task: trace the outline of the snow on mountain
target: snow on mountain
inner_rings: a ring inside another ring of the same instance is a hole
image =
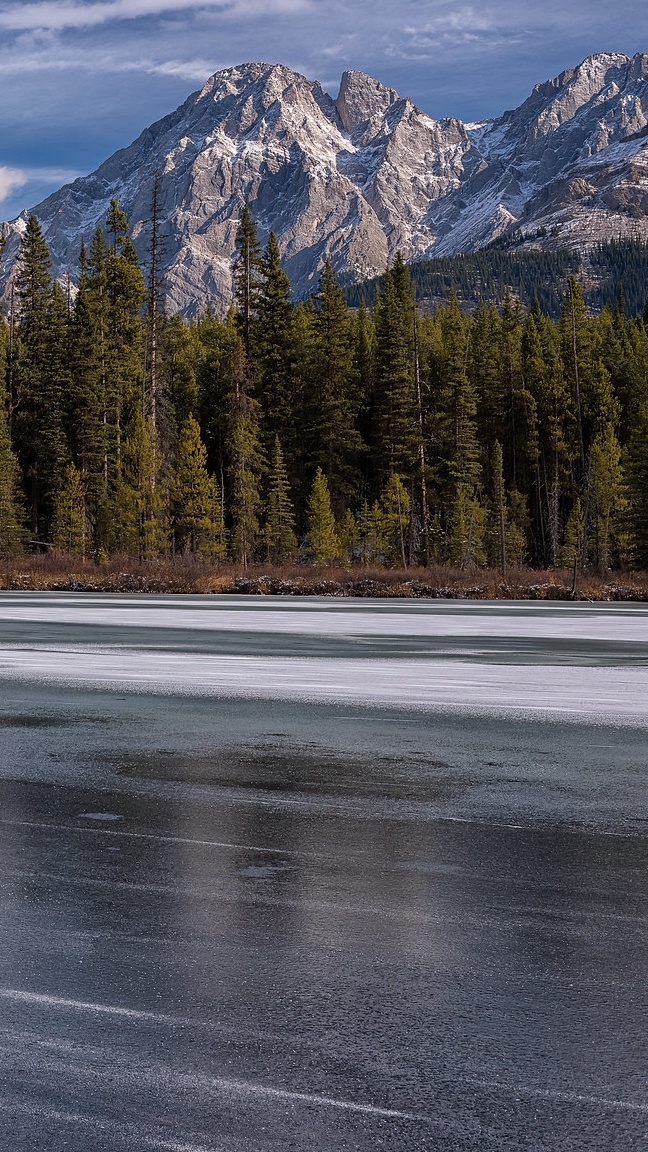
[[[191,315],[213,305],[222,310],[231,295],[230,265],[242,206],[248,202],[263,240],[272,228],[277,233],[284,263],[298,294],[312,290],[326,256],[340,270],[359,278],[380,271],[399,249],[407,259],[479,249],[503,233],[520,231],[535,245],[584,247],[602,238],[648,234],[648,56],[601,53],[539,86],[520,107],[489,121],[466,125],[457,119],[434,120],[398,93],[359,71],[345,72],[335,102],[319,85],[283,66],[254,63],[220,71],[173,113],[146,129],[134,143],[113,155],[96,172],[60,189],[33,209],[43,225],[58,275],[75,270],[82,236],[88,243],[96,227],[104,222],[111,196],[117,198],[129,217],[140,255],[146,257],[153,177],[158,172],[168,307]],[[5,291],[26,218],[26,214],[2,228],[8,245],[1,269]]]

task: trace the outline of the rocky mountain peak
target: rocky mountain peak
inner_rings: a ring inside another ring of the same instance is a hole
[[[319,84],[280,64],[253,62],[221,70],[171,114],[156,123],[90,174],[61,189],[33,209],[43,225],[57,274],[75,273],[81,239],[89,243],[97,226],[104,224],[111,197],[117,197],[127,214],[141,258],[147,260],[153,177],[158,174],[169,310],[193,315],[213,306],[224,311],[231,297],[231,262],[242,204],[249,204],[263,243],[271,229],[277,234],[284,265],[299,295],[312,291],[327,257],[338,271],[360,278],[381,271],[399,249],[407,259],[477,249],[507,232],[522,233],[534,246],[584,246],[608,237],[648,235],[648,54],[599,53],[535,88],[523,105],[495,119],[467,125],[451,117],[437,122],[391,88],[357,70],[344,73],[336,102]],[[1,228],[8,241],[0,270],[0,292],[6,290],[19,248],[25,215]]]
[[[350,70],[343,74],[336,103],[337,110],[344,129],[352,138],[365,137],[373,126],[377,127],[391,105],[400,100],[398,93],[392,89],[386,87],[373,78],[359,71]]]

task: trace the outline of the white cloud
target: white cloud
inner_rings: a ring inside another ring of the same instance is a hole
[[[128,20],[189,10],[217,9],[240,17],[302,12],[311,9],[312,0],[96,0],[90,3],[85,0],[39,0],[35,3],[12,3],[0,7],[0,26],[12,31],[82,29],[104,24],[110,21]]]
[[[28,176],[23,170],[0,165],[0,203],[4,201],[16,190],[28,183]]]

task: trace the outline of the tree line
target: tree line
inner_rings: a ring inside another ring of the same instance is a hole
[[[274,233],[262,249],[248,208],[241,214],[233,266],[234,301],[225,319],[209,313],[191,323],[165,313],[155,226],[148,271],[140,266],[124,213],[113,200],[103,226],[81,250],[77,291],[54,280],[47,245],[35,216],[25,226],[8,316],[0,327],[0,379],[5,389],[0,411],[0,556],[11,559],[27,549],[54,548],[75,557],[127,556],[142,561],[178,553],[212,561],[290,563],[298,559],[391,566],[426,564],[513,566],[648,567],[648,317],[627,318],[623,298],[591,317],[576,277],[569,276],[557,320],[506,295],[500,308],[482,303],[468,316],[453,295],[431,315],[416,310],[409,270],[399,255],[381,279],[370,307],[349,308],[332,266],[325,263],[316,294],[294,303]]]
[[[626,312],[630,317],[642,314],[645,310],[648,279],[648,242],[637,238],[616,239],[595,244],[584,254],[564,248],[548,251],[535,248],[518,250],[513,243],[515,237],[507,236],[476,252],[417,260],[409,266],[416,300],[422,304],[446,303],[454,290],[462,304],[473,310],[484,300],[501,308],[508,292],[513,292],[525,308],[530,308],[536,300],[543,311],[553,319],[560,317],[566,281],[571,273],[582,281],[587,309],[598,312],[606,305],[616,306],[620,287],[624,295]],[[380,277],[369,281],[344,284],[345,297],[351,306],[357,307],[361,299],[372,302]],[[532,236],[517,237],[521,242],[539,239],[547,235],[546,229],[541,228]]]

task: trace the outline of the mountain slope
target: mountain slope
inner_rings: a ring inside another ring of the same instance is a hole
[[[382,270],[398,249],[408,258],[476,250],[506,232],[522,232],[533,245],[583,247],[595,241],[626,235],[648,236],[648,55],[599,54],[537,88],[519,108],[483,123],[467,125],[456,119],[434,120],[397,93],[360,72],[345,72],[336,102],[318,84],[280,65],[248,64],[218,72],[177,110],[144,131],[133,144],[108,159],[96,172],[59,190],[33,209],[44,227],[58,274],[76,268],[79,246],[104,221],[110,198],[115,196],[128,214],[140,255],[146,256],[153,176],[158,172],[168,307],[188,314],[225,305],[231,294],[230,264],[241,206],[248,202],[263,239],[272,228],[278,235],[284,263],[297,292],[311,290],[326,256],[338,270],[360,279]],[[6,285],[27,214],[2,228],[9,241],[1,270]]]

